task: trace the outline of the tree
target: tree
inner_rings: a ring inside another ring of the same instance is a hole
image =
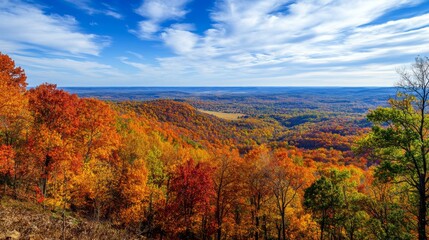
[[[108,158],[113,150],[116,149],[119,144],[119,136],[116,129],[115,122],[115,112],[105,103],[99,100],[93,99],[80,99],[79,104],[78,114],[80,118],[79,121],[79,127],[77,135],[80,149],[83,152],[84,162],[88,162],[93,158]]]
[[[142,158],[137,158],[135,159],[123,159],[120,170],[122,170],[118,174],[116,182],[118,182],[117,187],[114,191],[116,194],[114,200],[115,200],[114,209],[117,215],[116,220],[130,227],[134,224],[134,225],[138,226],[142,219],[147,200],[148,191],[147,184],[147,170],[144,162]]]
[[[28,104],[28,99],[26,95],[26,76],[24,70],[19,67],[16,67],[14,61],[9,56],[0,53],[0,152],[8,149],[14,152],[14,157],[13,161],[15,170],[20,162],[17,158],[18,158],[20,147],[23,146],[24,133],[28,126],[29,119]],[[13,181],[14,190],[16,188],[16,181]],[[9,158],[9,164],[13,160]],[[9,177],[13,176],[7,175]]]
[[[200,232],[204,235],[209,233],[209,229],[207,229],[207,216],[210,210],[210,200],[213,195],[213,183],[211,178],[212,170],[206,163],[199,163],[195,164],[193,160],[189,160],[177,168],[174,176],[171,180],[171,188],[172,198],[167,207],[167,214],[171,219],[170,226],[179,239],[195,239],[198,228],[196,224],[201,223]],[[206,239],[205,237],[201,237],[202,239]]]
[[[42,193],[46,196],[48,188],[48,181],[51,179],[53,171],[60,175],[54,175],[66,177],[66,171],[62,168],[68,165],[67,171],[76,170],[82,165],[78,160],[74,146],[74,138],[79,127],[78,106],[79,99],[76,95],[72,95],[62,90],[57,89],[56,85],[48,84],[44,84],[33,89],[29,90],[29,107],[34,120],[28,143],[30,149],[35,149],[30,153],[38,166],[42,171],[39,176]],[[59,178],[54,180],[62,181]],[[59,172],[63,172],[65,174],[59,174]]]
[[[341,188],[339,182],[343,181],[347,176],[343,173],[334,170],[331,173],[332,176],[328,177],[323,176],[318,180],[313,183],[310,187],[305,190],[304,199],[304,204],[306,208],[310,210],[320,226],[321,233],[320,234],[320,239],[323,240],[326,231],[338,225],[339,212],[344,205],[344,200],[342,195]]]
[[[153,191],[148,186],[148,169],[148,165],[145,161],[148,144],[145,138],[144,132],[140,125],[137,121],[133,121],[129,125],[127,130],[124,125],[120,134],[121,134],[122,144],[118,152],[118,158],[115,163],[117,183],[116,188],[112,191],[116,193],[114,198],[115,204],[114,208],[120,222],[130,227],[133,225],[140,228],[144,215],[145,210],[150,200],[148,196]]]
[[[282,149],[276,152],[275,157],[271,164],[270,169],[272,173],[272,178],[270,186],[274,196],[277,210],[280,217],[280,234],[279,239],[287,239],[286,234],[286,211],[290,204],[297,199],[299,199],[301,190],[307,187],[311,180],[312,176],[305,167],[295,164],[289,156],[287,151]]]
[[[395,184],[391,182],[387,182],[373,177],[372,168],[366,172],[365,182],[361,185],[365,194],[360,204],[362,208],[369,216],[367,223],[367,229],[372,238],[381,240],[386,239],[413,239],[411,232],[413,227],[412,221],[409,220],[410,216],[407,212],[409,202],[406,200],[408,192],[401,190],[405,187],[408,188],[405,183],[401,184]]]
[[[227,238],[229,237],[225,235],[226,225],[233,223],[233,208],[236,206],[242,192],[242,181],[240,173],[240,170],[242,162],[237,151],[226,149],[219,149],[215,154],[213,161],[215,167],[215,171],[213,175],[214,191],[215,217],[217,228],[216,239],[219,240]]]
[[[405,69],[399,70],[400,80],[397,85],[398,89],[397,98],[389,100],[390,107],[384,108],[378,108],[372,111],[368,114],[368,118],[374,125],[370,134],[361,144],[369,149],[374,156],[381,160],[377,173],[378,176],[387,180],[393,179],[398,182],[405,181],[413,189],[412,194],[415,194],[417,200],[415,205],[417,210],[418,228],[418,240],[426,240],[427,212],[428,188],[429,134],[429,120],[427,115],[429,108],[429,59],[425,58],[417,57],[410,69]]]
[[[0,78],[2,83],[6,83],[9,87],[19,89],[20,92],[25,92],[26,90],[27,83],[26,82],[26,76],[24,70],[20,67],[15,67],[15,63],[8,55],[0,53]]]
[[[266,146],[263,145],[250,151],[245,157],[247,167],[245,175],[245,184],[247,189],[247,195],[250,205],[251,220],[254,227],[250,229],[255,240],[259,240],[262,236],[262,230],[264,230],[263,234],[267,236],[267,229],[262,226],[266,216],[263,211],[265,206],[272,196],[270,185],[272,179],[272,175],[269,166],[270,162],[272,159],[272,154]]]

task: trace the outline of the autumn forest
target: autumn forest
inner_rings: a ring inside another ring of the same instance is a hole
[[[396,95],[385,101],[379,101],[376,106],[328,103],[319,108],[317,101],[307,98],[314,108],[290,107],[298,101],[256,98],[243,100],[247,105],[233,99],[161,99],[140,101],[125,99],[104,100],[76,95],[49,83],[27,88],[26,74],[8,55],[0,54],[0,178],[2,202],[7,199],[29,202],[59,216],[57,221],[65,223],[57,230],[64,239],[74,238],[66,230],[70,218],[105,223],[113,228],[122,230],[136,239],[321,239],[427,239],[429,131],[428,105],[429,97],[429,60],[420,57],[408,68],[399,73]],[[229,119],[212,113],[235,113]]]

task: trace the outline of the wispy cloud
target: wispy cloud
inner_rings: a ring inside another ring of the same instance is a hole
[[[320,63],[323,58],[329,59],[336,56],[354,54],[358,52],[362,47],[371,47],[364,43],[366,37],[356,36],[365,32],[370,37],[382,40],[386,38],[380,31],[390,31],[390,37],[403,33],[404,29],[411,30],[414,26],[410,26],[400,29],[396,28],[398,24],[404,25],[402,21],[392,22],[388,25],[379,25],[380,30],[369,33],[365,25],[369,24],[386,13],[407,4],[413,4],[417,1],[407,0],[349,1],[345,0],[333,1],[301,1],[293,2],[281,0],[251,1],[225,0],[219,2],[217,10],[213,12],[212,18],[215,22],[213,29],[209,29],[203,37],[199,47],[194,50],[200,52],[205,49],[210,49],[215,55],[227,55],[234,59],[241,54],[266,54],[268,60],[277,59],[283,61],[311,62]]]
[[[76,19],[70,16],[48,15],[39,7],[18,1],[1,0],[0,5],[0,32],[3,33],[0,39],[0,49],[8,50],[16,52],[25,52],[31,50],[41,51],[50,54],[54,53],[73,54],[77,55],[81,54],[98,55],[103,48],[109,44],[109,40],[105,37],[80,32],[78,28]]]
[[[95,3],[91,0],[63,0],[72,4],[78,8],[81,9],[86,12],[86,13],[91,15],[96,14],[102,14],[118,19],[122,19],[123,17],[117,10],[108,4],[104,3],[100,4],[98,4],[102,6],[100,9],[99,5],[98,8],[94,7]],[[99,1],[95,1],[96,3]]]
[[[413,6],[422,2],[414,0],[388,0],[366,1],[330,0],[325,1],[311,0],[304,1],[278,0],[218,0],[211,14],[212,28],[208,29],[202,34],[198,35],[190,29],[170,27],[163,29],[160,40],[173,50],[178,56],[158,59],[158,67],[164,72],[172,68],[178,76],[189,79],[195,76],[200,79],[220,79],[228,84],[239,79],[246,79],[256,85],[269,82],[278,85],[290,85],[297,82],[301,85],[307,85],[303,80],[313,83],[309,78],[317,79],[317,76],[329,86],[333,78],[346,85],[387,85],[394,81],[394,68],[389,69],[390,74],[386,74],[386,66],[394,67],[403,62],[404,55],[408,57],[428,52],[429,40],[429,14],[384,22],[375,22],[390,12],[400,8]],[[356,82],[359,71],[367,83]],[[382,60],[387,61],[386,65],[377,64]],[[389,65],[392,59],[396,59],[394,65]],[[352,78],[354,82],[346,81]],[[161,31],[157,30],[148,34]]]
[[[96,81],[104,76],[114,77],[120,74],[111,66],[87,59],[98,58],[104,47],[108,46],[110,41],[108,37],[85,33],[79,28],[79,24],[74,17],[66,15],[49,14],[45,12],[43,6],[20,1],[0,0],[0,33],[0,51],[11,55],[18,65],[23,66],[29,76],[29,83],[32,85],[43,82],[50,81],[54,82],[59,81],[67,85],[72,85],[84,79],[90,79]]]
[[[137,30],[133,30],[132,32],[142,39],[150,39],[155,38],[154,34],[162,30],[161,24],[168,20],[176,20],[181,19],[189,12],[186,8],[186,4],[192,0],[144,0],[140,7],[135,12],[146,19],[139,22]]]
[[[106,78],[113,80],[120,81],[120,79],[124,79],[126,76],[115,68],[109,65],[100,63],[94,61],[82,59],[63,58],[55,57],[44,57],[19,55],[11,54],[14,60],[19,63],[24,63],[27,74],[29,77],[29,83],[31,87],[41,82],[45,82],[48,79],[55,79],[60,80],[62,86],[76,86],[84,84],[95,85],[106,85]],[[90,83],[86,80],[91,79]]]

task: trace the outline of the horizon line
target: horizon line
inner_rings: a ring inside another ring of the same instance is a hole
[[[58,88],[398,88],[395,86],[372,86],[368,85],[356,86],[323,86],[319,85],[311,86],[272,86],[268,85],[264,86],[194,86],[196,85],[183,86],[129,86],[125,85],[121,86],[114,85],[108,86],[110,85],[102,86],[59,86],[57,85]],[[40,85],[33,85],[31,86],[26,86],[29,88],[34,88]]]

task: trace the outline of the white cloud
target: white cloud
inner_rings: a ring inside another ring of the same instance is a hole
[[[145,0],[142,4],[135,12],[140,15],[149,19],[154,22],[162,22],[166,20],[173,19],[178,19],[184,17],[187,12],[184,8],[189,1],[190,0]]]
[[[109,44],[109,38],[92,34],[82,33],[78,26],[78,23],[75,18],[67,15],[62,16],[54,14],[47,14],[42,6],[19,1],[0,0],[0,21],[0,44],[0,51],[10,55],[15,61],[17,65],[23,67],[29,77],[28,81],[31,86],[45,82],[61,83],[61,85],[76,85],[89,83],[84,81],[104,81],[107,77],[111,79],[115,78],[119,79],[125,76],[109,65],[100,63],[93,60],[87,60],[97,58],[100,54],[103,48]]]
[[[177,59],[165,58],[161,60],[160,66],[156,66],[125,60],[124,63],[134,67],[141,72],[132,76],[141,80],[140,84],[155,86],[163,85],[172,86],[190,85],[193,86],[293,86],[389,86],[398,79],[395,69],[408,63],[388,64],[369,64],[358,68],[344,67],[307,67],[303,66],[290,68],[286,69],[280,66],[270,66],[262,68],[233,68],[229,65],[222,69],[219,62],[213,61],[206,61],[200,64],[188,65],[181,64]],[[187,60],[181,58],[182,62]]]
[[[93,14],[97,12],[98,11],[90,6],[91,0],[63,0],[65,1],[72,4],[81,9],[87,12],[87,13],[92,15]]]
[[[123,18],[122,15],[117,12],[113,10],[108,10],[110,9],[103,11],[104,14],[108,16],[110,16],[117,19],[121,19]]]
[[[142,39],[151,39],[155,38],[154,34],[160,31],[163,28],[160,26],[164,21],[171,20],[177,20],[183,18],[188,12],[185,8],[186,4],[191,0],[144,0],[140,7],[136,9],[136,13],[147,19],[139,22],[137,30],[130,31],[135,34]]]
[[[126,75],[109,65],[88,60],[65,58],[54,58],[20,55],[12,54],[11,56],[19,66],[24,67],[28,76],[28,81],[30,86],[34,86],[49,80],[54,80],[54,83],[58,83],[62,86],[91,85],[109,85],[109,82],[105,80],[116,81],[120,82],[120,80],[126,78]]]
[[[184,54],[192,51],[198,40],[198,36],[197,35],[185,30],[178,29],[172,28],[170,28],[165,30],[166,31],[161,34],[162,39],[164,40],[165,44],[173,49],[173,51],[179,54]]]
[[[245,52],[259,52],[273,54],[287,47],[292,47],[296,50],[290,53],[296,57],[304,54],[308,55],[319,52],[327,45],[340,45],[344,47],[344,41],[351,31],[380,17],[386,12],[400,7],[407,3],[411,3],[414,1],[397,0],[361,1],[349,1],[345,0],[333,1],[299,1],[292,3],[282,0],[251,1],[225,0],[218,4],[218,9],[212,14],[212,18],[216,21],[215,28],[205,36],[211,47],[220,50],[224,53],[238,48]],[[300,51],[301,46],[305,51]]]
[[[143,60],[141,59],[145,59],[144,58],[142,54],[131,51],[128,51],[126,52],[133,56],[137,58]]]
[[[138,30],[132,30],[131,32],[137,35],[139,38],[144,39],[152,39],[154,38],[154,34],[160,31],[160,27],[158,24],[151,21],[140,21],[138,24]]]
[[[16,51],[25,51],[33,49],[40,51],[55,52],[60,52],[74,54],[81,54],[98,55],[104,46],[108,44],[108,39],[92,34],[87,34],[79,32],[76,21],[73,17],[69,16],[50,15],[46,14],[38,7],[25,3],[17,1],[12,2],[7,0],[2,0],[0,3],[0,19],[4,19],[0,23],[0,32],[3,33],[0,37],[0,43],[2,46],[13,45]]]
[[[218,0],[211,14],[213,22],[212,27],[200,35],[190,32],[193,30],[171,26],[163,30],[161,40],[177,54],[178,56],[158,59],[159,66],[145,65],[145,71],[150,73],[149,68],[156,69],[164,73],[170,71],[175,79],[186,79],[194,86],[204,79],[208,85],[216,85],[216,79],[226,85],[233,85],[242,81],[249,85],[262,85],[267,84],[282,85],[391,85],[396,79],[395,67],[399,63],[410,62],[415,55],[429,53],[429,14],[382,22],[386,15],[394,10],[419,4],[422,0],[380,0],[374,1],[320,0]],[[160,74],[154,74],[154,78],[161,78]]]
[[[107,4],[102,4],[104,8],[96,8],[92,6],[93,4],[92,0],[63,0],[70,3],[74,5],[78,8],[84,10],[87,14],[91,15],[96,14],[103,14],[117,19],[121,19],[124,17],[119,13],[114,8]]]

